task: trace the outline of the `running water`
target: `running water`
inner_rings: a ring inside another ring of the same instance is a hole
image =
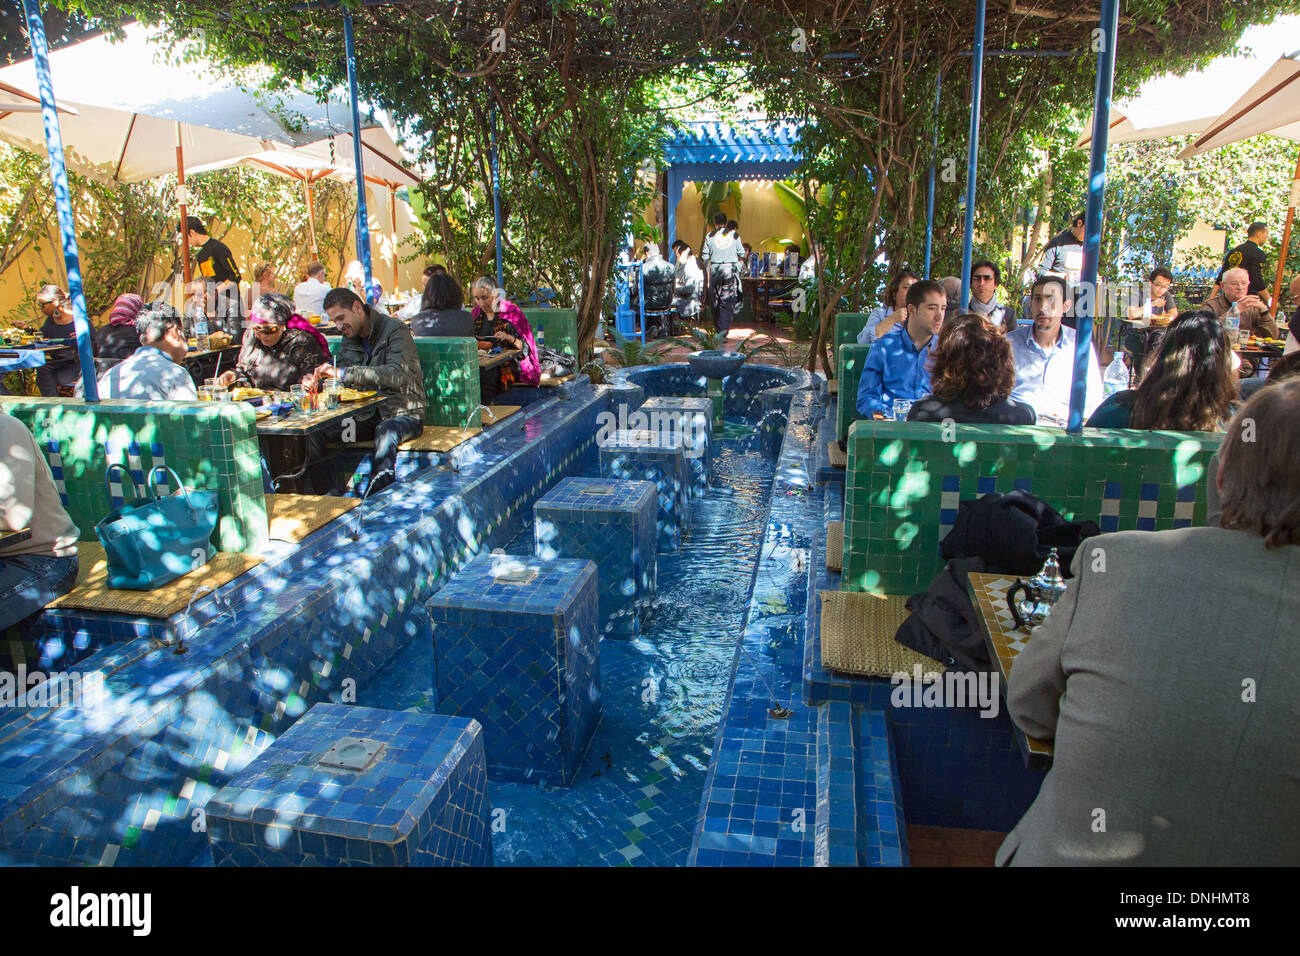
[[[658,554],[658,596],[638,640],[606,639],[601,644],[603,719],[571,789],[491,781],[488,790],[494,815],[494,852],[497,865],[684,865],[688,853],[713,744],[752,587],[754,569],[763,539],[774,467],[761,453],[744,449],[751,426],[732,421],[714,443],[714,480],[705,497],[692,501],[692,524],[679,552]],[[431,644],[421,640],[401,651],[357,696],[367,706],[434,712],[431,678],[433,661]],[[527,508],[504,551],[520,555],[533,554],[532,514]]]

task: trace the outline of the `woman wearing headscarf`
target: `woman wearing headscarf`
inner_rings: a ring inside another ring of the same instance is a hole
[[[144,303],[142,297],[133,293],[126,293],[117,297],[110,313],[108,324],[97,329],[95,334],[94,351],[96,358],[124,359],[130,356],[139,348],[140,342],[135,323],[136,317]]]

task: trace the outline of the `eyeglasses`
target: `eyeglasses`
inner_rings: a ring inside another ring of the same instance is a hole
[[[972,277],[972,281],[995,281],[995,277],[990,274],[977,274]]]

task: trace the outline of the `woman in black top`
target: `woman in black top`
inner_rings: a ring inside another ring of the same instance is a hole
[[[254,302],[250,314],[249,328],[245,333],[235,369],[222,374],[217,381],[223,385],[243,384],[269,391],[287,391],[328,359],[315,337],[303,329],[287,327],[293,314],[291,301],[281,294],[263,294]]]
[[[1033,407],[1008,400],[1015,383],[1015,373],[1012,349],[1004,335],[975,313],[965,313],[944,324],[932,350],[931,395],[914,403],[908,414],[908,421],[953,421],[967,423],[1031,425],[1037,420]]]
[[[36,370],[36,382],[42,396],[51,397],[58,396],[60,387],[70,391],[81,376],[80,362],[76,346],[74,316],[67,293],[55,285],[45,285],[36,295],[36,304],[45,320],[40,333],[42,339],[53,341],[66,340],[67,346],[46,353],[45,364]]]
[[[421,302],[421,311],[410,319],[410,330],[413,336],[472,337],[475,333],[475,321],[471,313],[464,309],[463,291],[455,279],[445,272],[434,272],[427,280]]]

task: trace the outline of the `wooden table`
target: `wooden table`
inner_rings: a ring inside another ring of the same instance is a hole
[[[1006,592],[1016,579],[1004,575],[984,573],[969,573],[968,578],[968,590],[978,613],[981,629],[990,658],[998,669],[1005,703],[1009,676],[1016,657],[1032,636],[1016,626],[1006,601]],[[1032,769],[1044,769],[1051,764],[1053,753],[1053,743],[1026,736],[1012,720],[1013,728],[1027,765]]]
[[[32,533],[30,528],[9,531],[0,531],[0,549],[31,539]]]
[[[503,350],[499,353],[494,354],[481,350],[478,352],[478,362],[480,370],[485,370],[497,367],[520,355],[522,350],[515,349],[513,350]]]
[[[319,410],[304,414],[295,410],[282,417],[272,416],[258,421],[255,426],[258,436],[300,437],[304,438],[346,418],[356,416],[359,411],[376,408],[388,399],[381,393],[373,397],[359,401],[341,403],[337,409]]]
[[[300,483],[310,464],[311,436],[362,412],[373,412],[388,399],[381,393],[372,398],[354,402],[341,403],[337,409],[321,410],[303,414],[295,410],[282,417],[272,416],[258,421],[255,426],[272,478],[288,480],[293,483],[280,490],[305,492],[306,488]]]

